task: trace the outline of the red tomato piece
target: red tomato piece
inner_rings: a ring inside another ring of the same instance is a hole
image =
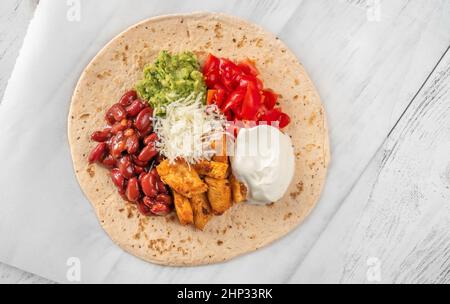
[[[266,90],[263,91],[264,100],[264,104],[267,110],[272,110],[275,106],[278,99],[278,95],[276,94],[271,90],[266,89]]]
[[[249,82],[244,99],[241,111],[241,115],[243,119],[254,121],[255,121],[256,117],[256,115],[258,112],[261,106],[261,96],[256,86],[253,82]]]
[[[282,129],[286,127],[286,126],[290,124],[291,120],[289,116],[285,113],[281,113],[280,117],[279,118],[279,125],[280,129]]]
[[[236,90],[229,95],[226,101],[223,105],[221,109],[225,113],[231,110],[235,113],[239,112],[239,110],[241,107],[243,101],[246,94],[245,91],[240,90]]]
[[[212,71],[218,70],[220,62],[220,61],[218,58],[211,54],[209,54],[205,62],[203,69],[203,74],[207,74],[211,72]]]
[[[259,75],[259,72],[256,67],[255,62],[247,58],[238,64],[238,66],[242,71],[248,75],[252,75],[255,76]]]

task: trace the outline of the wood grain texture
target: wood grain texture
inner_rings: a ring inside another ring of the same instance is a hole
[[[328,178],[322,198],[310,218],[301,228],[295,241],[302,244],[295,261],[299,264],[311,247],[310,241],[317,239],[350,192],[400,117],[438,61],[450,43],[450,31],[443,30],[450,27],[450,1],[382,1],[380,21],[371,21],[367,18],[366,7],[369,1],[349,1],[331,2],[324,0],[303,1],[279,35],[295,50],[301,50],[299,57],[317,86],[322,98],[329,119],[332,157]]]
[[[5,1],[0,1],[0,104],[2,99],[7,83],[12,71],[26,32],[26,30],[39,0],[7,0]]]
[[[328,227],[292,278],[292,282],[321,282],[362,283],[370,281],[374,265],[372,261],[379,261],[380,283],[450,283],[450,87],[450,51],[445,55],[396,127],[390,135],[365,173]]]
[[[13,68],[25,35],[29,23],[32,17],[39,0],[8,0],[0,2],[0,104],[2,99],[8,80]],[[38,276],[23,271],[8,265],[0,263],[0,284],[15,283],[48,283],[49,281]]]

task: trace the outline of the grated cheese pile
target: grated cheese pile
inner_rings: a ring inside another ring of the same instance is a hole
[[[159,139],[155,147],[173,164],[177,158],[183,158],[190,164],[196,163],[202,159],[210,160],[215,153],[210,144],[215,140],[220,140],[224,134],[225,118],[216,106],[206,106],[202,104],[203,98],[202,94],[196,95],[193,93],[187,97],[180,99],[167,105],[165,109],[166,113],[165,117],[154,117],[154,130],[158,135]]]

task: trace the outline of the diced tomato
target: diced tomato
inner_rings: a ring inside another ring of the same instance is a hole
[[[266,122],[270,124],[278,121],[280,129],[286,127],[290,122],[290,117],[279,108],[276,108],[278,97],[276,93],[269,89],[264,89],[263,83],[258,77],[259,73],[254,62],[249,59],[244,60],[237,64],[226,58],[218,58],[210,54],[205,63],[203,69],[206,84],[209,90],[207,94],[207,105],[215,104],[218,106],[229,121],[239,120],[248,123]]]
[[[217,71],[212,71],[206,74],[205,79],[206,86],[210,88],[215,86],[216,84],[220,83],[221,79],[219,72],[216,70]]]
[[[279,118],[279,125],[280,129],[282,129],[286,127],[286,126],[290,124],[291,120],[289,116],[285,113],[281,113],[280,117]]]
[[[249,82],[248,84],[246,93],[242,107],[241,113],[240,113],[243,119],[249,120],[253,121],[256,120],[256,115],[261,105],[261,96],[256,86],[253,82]]]
[[[259,75],[259,72],[256,67],[255,62],[249,59],[246,59],[244,60],[238,64],[238,66],[245,74],[250,75],[256,76]]]
[[[219,109],[220,108],[221,108],[227,96],[226,90],[218,89],[216,94],[215,97],[215,103]]]
[[[266,121],[268,125],[275,121],[278,121],[282,112],[278,108],[274,108],[274,109],[267,111],[261,118],[262,121]]]
[[[272,110],[275,106],[278,99],[278,95],[276,94],[271,90],[265,89],[267,90],[263,90],[264,102],[264,104],[267,110]]]
[[[219,69],[219,66],[220,60],[216,57],[211,54],[209,54],[205,62],[203,69],[203,74],[205,75],[211,72],[211,71],[215,71]]]
[[[221,108],[224,113],[228,112],[229,110],[233,110],[234,114],[240,112],[240,109],[245,96],[246,96],[246,92],[242,91],[236,90],[229,95],[225,103]]]

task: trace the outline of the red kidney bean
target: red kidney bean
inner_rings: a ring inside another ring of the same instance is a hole
[[[124,107],[126,107],[130,105],[133,101],[137,99],[137,92],[133,90],[131,91],[129,91],[122,96],[119,102],[120,105]]]
[[[123,191],[125,187],[125,180],[123,176],[121,174],[118,168],[115,168],[111,170],[111,177],[114,184],[117,187],[121,190]]]
[[[118,162],[118,168],[120,172],[123,177],[129,179],[135,176],[135,172],[134,165],[132,164],[129,156],[123,156]]]
[[[97,131],[93,133],[92,132],[91,138],[93,141],[100,142],[104,142],[108,140],[111,136],[111,135],[110,131],[106,130],[102,130],[104,131]]]
[[[136,128],[141,132],[147,129],[148,129],[149,126],[151,126],[152,112],[153,112],[151,108],[148,107],[144,109],[137,115],[135,123]]]
[[[122,120],[122,121],[117,123],[112,126],[111,131],[112,134],[116,134],[120,132],[125,131],[128,127],[128,121],[126,120]]]
[[[151,123],[147,128],[141,131],[138,131],[141,139],[144,139],[145,137],[153,132],[153,127]]]
[[[146,137],[145,136],[144,142],[143,140],[144,145],[150,145],[148,144],[156,142],[158,138],[156,133],[153,133],[151,134]]]
[[[116,139],[111,142],[111,154],[113,158],[118,159],[121,155],[124,150],[125,152],[126,147],[126,143],[124,139],[120,140]]]
[[[134,165],[135,173],[136,175],[140,175],[141,173],[145,173],[145,172],[144,168],[140,166]]]
[[[155,205],[154,203],[150,209],[153,214],[160,216],[164,216],[170,213],[170,207],[164,204],[156,202]]]
[[[110,110],[113,117],[114,117],[115,121],[121,121],[124,119],[126,119],[126,112],[125,108],[121,105],[120,104],[116,104],[112,106]]]
[[[143,171],[145,172],[140,173],[138,179],[140,183],[141,184],[142,184],[142,180],[145,175],[147,175],[147,172]]]
[[[163,160],[164,162],[165,157],[160,154],[158,154],[155,161],[157,165],[158,164],[160,164]]]
[[[93,163],[101,160],[107,150],[107,144],[105,143],[99,143],[91,152],[88,157],[89,163]]]
[[[105,115],[105,119],[107,123],[107,124],[111,126],[111,125],[115,124],[116,121],[112,112],[110,108],[106,113]]]
[[[102,163],[105,167],[110,168],[114,168],[116,164],[116,160],[110,155],[109,155],[105,157]]]
[[[129,201],[134,202],[136,202],[139,198],[140,194],[138,180],[135,176],[128,181],[128,184],[126,190],[126,195]]]
[[[113,182],[122,198],[131,203],[135,203],[140,212],[146,216],[155,215],[165,215],[170,212],[173,202],[168,189],[161,180],[155,168],[148,172],[149,165],[156,155],[160,161],[161,157],[156,150],[155,143],[158,139],[157,134],[152,133],[153,129],[152,119],[153,111],[145,102],[139,99],[135,91],[129,91],[122,96],[119,102],[106,111],[105,118],[109,127],[91,134],[91,139],[100,143],[90,152],[89,162],[99,162],[104,166],[111,169],[110,173]]]
[[[142,161],[149,161],[158,154],[158,152],[155,148],[154,145],[147,145],[147,146],[143,148],[138,157],[139,160]]]
[[[150,216],[152,213],[149,207],[142,201],[138,201],[137,203],[137,207],[140,213],[145,216]],[[145,197],[144,200],[145,202]]]
[[[146,167],[148,165],[148,161],[140,161],[136,155],[131,155],[131,159],[134,164],[142,167]]]
[[[172,200],[170,196],[167,194],[158,194],[156,197],[155,201],[158,203],[161,203],[166,205],[169,206],[172,204]]]
[[[159,193],[168,194],[168,191],[164,183],[160,180],[158,182],[157,180],[156,187]]]
[[[141,100],[137,99],[138,100],[134,100],[126,109],[127,115],[132,118],[137,116],[146,106]]]
[[[139,139],[137,135],[138,134],[134,134],[126,139],[126,146],[127,152],[131,155],[132,155],[138,152],[139,148]]]
[[[149,173],[155,176],[156,180],[155,178],[155,182],[159,177],[159,175],[156,168],[152,168],[152,169]]]
[[[147,175],[143,176],[140,182],[141,182],[141,187],[145,195],[151,198],[152,198],[156,197],[158,193],[155,187],[155,184],[153,184],[151,179],[153,176],[149,174],[145,174]]]

